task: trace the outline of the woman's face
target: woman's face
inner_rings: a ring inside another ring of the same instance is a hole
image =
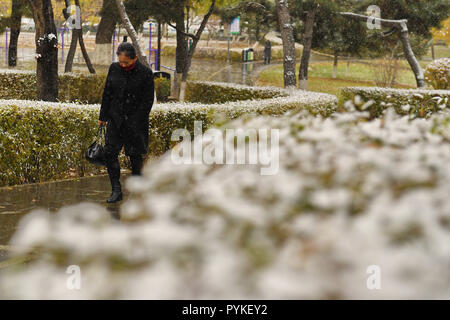
[[[121,53],[118,57],[119,63],[122,68],[125,68],[131,65],[137,61],[138,57],[136,57],[133,59],[130,58],[125,55],[126,54]]]

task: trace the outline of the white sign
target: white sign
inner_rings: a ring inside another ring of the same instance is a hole
[[[231,25],[231,34],[236,35],[240,33],[240,17],[236,17],[233,21]]]

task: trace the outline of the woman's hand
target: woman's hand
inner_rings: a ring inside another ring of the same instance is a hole
[[[98,121],[98,125],[101,126],[106,126],[107,124],[107,122],[99,120]]]

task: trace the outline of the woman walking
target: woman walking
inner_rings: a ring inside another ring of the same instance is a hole
[[[154,100],[154,78],[152,70],[139,62],[135,48],[131,43],[123,42],[118,47],[117,54],[119,62],[112,63],[109,69],[103,94],[98,125],[106,126],[106,140],[105,145],[106,165],[112,188],[112,193],[106,203],[114,203],[122,200],[122,192],[120,180],[120,165],[117,157],[124,146],[125,154],[130,157],[132,175],[141,175],[144,156],[148,151],[149,131],[149,116]]]

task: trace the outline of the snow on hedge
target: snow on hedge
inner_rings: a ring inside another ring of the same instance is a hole
[[[35,71],[27,70],[9,69],[1,69],[0,67],[0,74],[36,74],[36,72]]]
[[[370,87],[349,87],[344,89],[348,90],[361,91],[369,92],[369,93],[383,96],[390,95],[413,96],[422,97],[426,95],[437,95],[445,97],[450,95],[450,90],[438,90],[416,89],[398,89],[392,88]]]
[[[0,100],[0,147],[5,148],[0,157],[0,186],[51,180],[55,178],[63,178],[70,168],[78,175],[89,173],[94,169],[84,160],[84,152],[92,142],[95,135],[100,104],[88,105],[72,103],[57,103],[27,100]],[[286,97],[278,97],[270,99],[253,99],[222,104],[188,103],[154,104],[150,117],[150,138],[149,149],[152,156],[159,156],[175,144],[170,141],[174,130],[186,128],[193,132],[194,121],[202,121],[204,131],[213,125],[219,125],[243,115],[254,115],[261,114],[277,116],[291,110],[307,110],[314,114],[331,115],[336,109],[336,100],[334,96],[296,91]],[[40,150],[31,154],[30,150]],[[29,170],[30,165],[34,170]]]
[[[274,176],[261,176],[259,165],[173,165],[169,153],[145,168],[143,178],[131,178],[125,183],[134,196],[123,205],[122,222],[112,221],[106,209],[94,204],[82,204],[62,209],[55,215],[40,210],[25,217],[11,243],[16,258],[34,252],[34,258],[26,265],[4,271],[0,281],[0,294],[4,298],[86,298],[226,299],[384,298],[425,299],[450,298],[450,112],[442,111],[424,120],[398,116],[389,108],[382,118],[367,122],[367,112],[338,113],[329,118],[312,117],[303,112],[279,117],[262,117],[239,119],[227,124],[228,128],[271,128],[280,130],[280,171]],[[71,264],[81,267],[81,290],[68,290],[66,270]],[[369,290],[367,284],[373,266],[381,269],[381,290]],[[234,145],[234,139],[227,139],[225,145]],[[204,140],[205,147],[213,142]]]
[[[438,89],[450,89],[450,58],[441,58],[443,59],[438,59],[427,65],[425,72],[425,79],[433,88]]]
[[[231,83],[218,82],[210,81],[202,81],[198,80],[196,81],[188,81],[191,83],[195,84],[199,84],[211,86],[219,86],[225,88],[229,88],[239,90],[249,90],[255,92],[267,91],[271,91],[278,94],[289,95],[290,91],[291,90],[280,88],[281,87],[269,86],[260,87],[256,86],[250,86],[241,84]]]
[[[348,87],[341,90],[340,104],[343,105],[346,101],[351,100],[358,99],[365,102],[370,102],[370,107],[367,108],[373,118],[381,115],[387,108],[391,107],[395,108],[396,112],[401,115],[413,115],[419,117],[428,117],[432,114],[438,111],[446,108],[450,108],[450,90],[435,90],[413,89],[400,89],[369,87]]]
[[[0,68],[0,74],[21,74],[32,75],[36,75],[36,71],[34,70],[24,70],[16,69]],[[60,77],[61,76],[65,76],[80,77],[78,76],[82,75],[85,77],[95,77],[99,75],[97,74],[84,73],[66,72],[59,72]]]
[[[330,114],[335,111],[337,100],[335,96],[327,94],[297,90],[290,91],[282,89],[269,87],[268,91],[273,90],[277,93],[286,95],[268,99],[254,99],[222,103],[205,104],[203,103],[180,102],[173,103],[155,104],[152,109],[152,113],[157,112],[180,111],[188,113],[193,110],[214,110],[218,112],[226,112],[231,116],[236,116],[245,113],[254,113],[269,112],[273,114],[280,114],[288,110],[305,108],[318,113],[322,112],[326,114]],[[87,104],[49,102],[32,100],[0,99],[0,107],[5,106],[17,106],[23,108],[59,108],[63,109],[70,108],[78,108],[91,110],[100,108],[99,104],[85,105]],[[221,85],[226,88],[231,87],[236,89],[243,88],[247,90],[265,91],[265,87],[255,89],[249,86],[230,85],[222,83],[209,83],[212,85]]]
[[[105,74],[86,74],[64,73],[59,73],[59,92],[58,97],[59,101],[83,103],[100,103],[106,76]],[[36,72],[32,71],[11,70],[7,69],[0,69],[0,99],[10,99],[37,100],[36,82],[37,82]]]
[[[24,108],[43,109],[47,108],[56,109],[61,109],[62,112],[67,109],[88,110],[99,110],[100,105],[96,104],[88,105],[90,104],[83,104],[64,102],[51,102],[40,100],[28,100],[6,99],[0,99],[0,107],[6,107],[15,106],[19,108]]]

